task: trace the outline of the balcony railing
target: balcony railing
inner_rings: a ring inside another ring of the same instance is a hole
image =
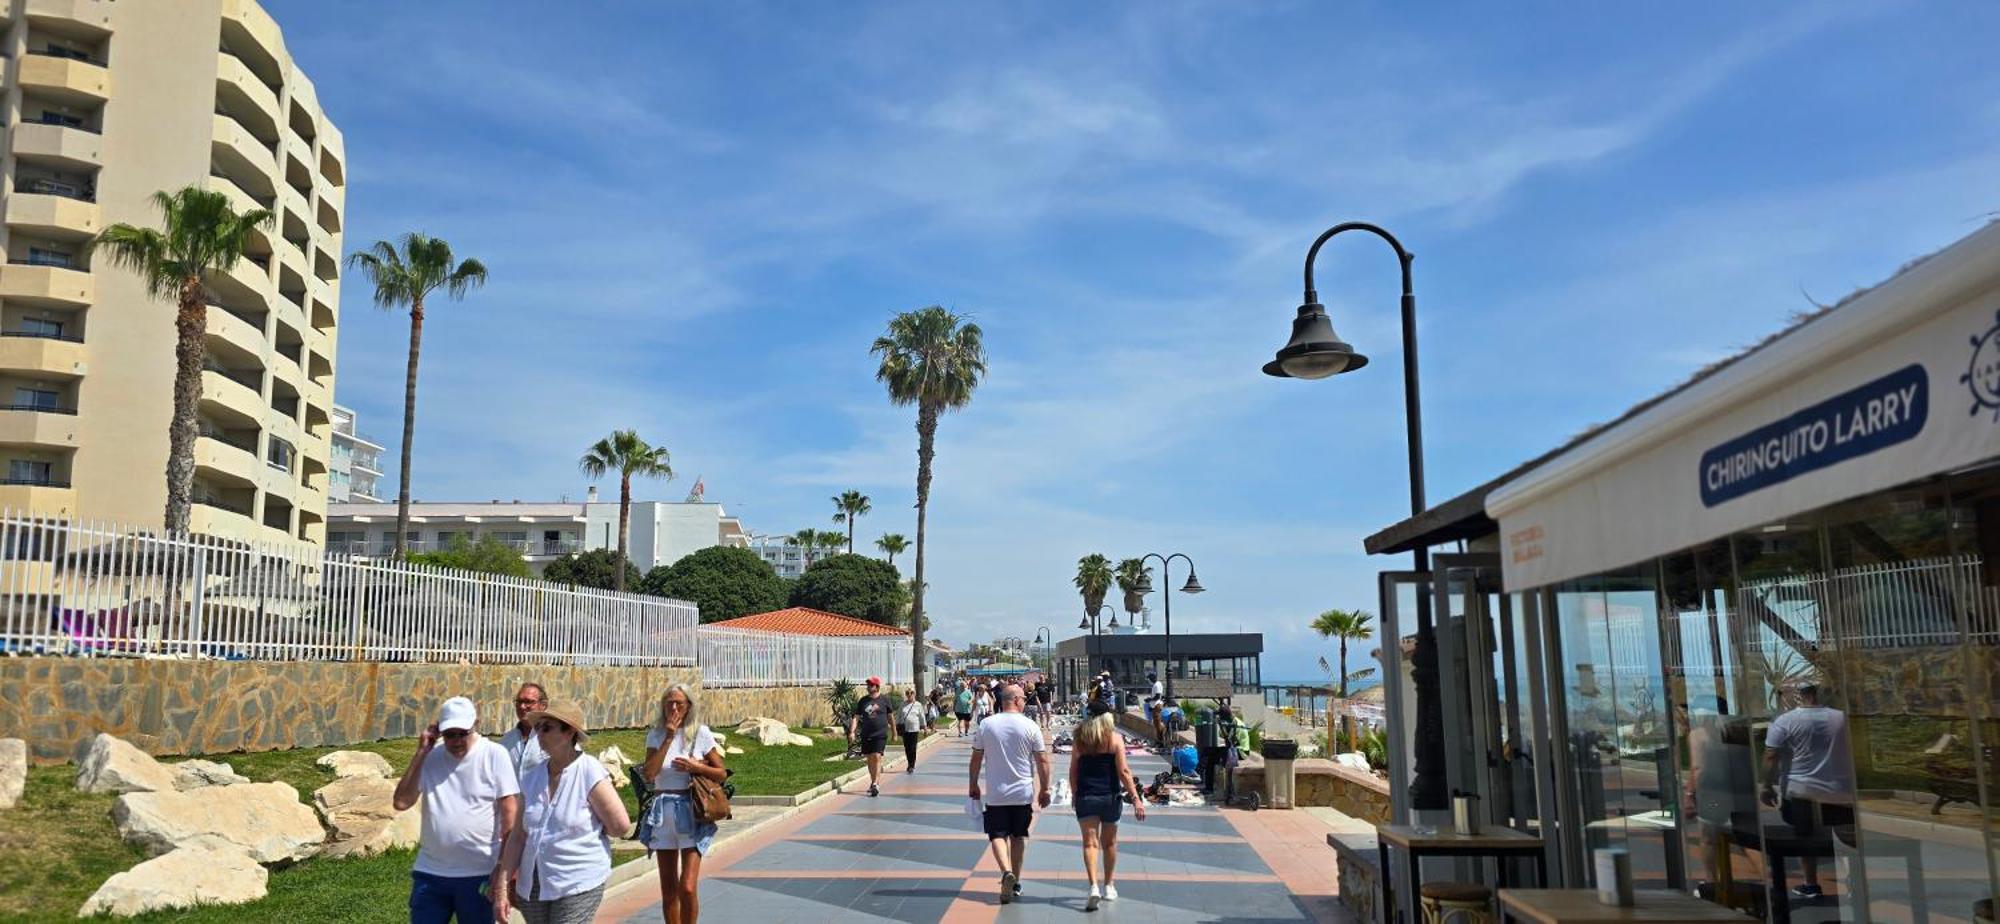
[[[56,48],[51,47],[42,49],[28,49],[26,53],[30,55],[51,57],[79,61],[101,67],[108,66],[105,60],[87,53],[68,49]]]
[[[15,265],[22,265],[79,270],[84,269],[77,265],[73,257],[64,255],[44,254],[31,253],[30,255],[20,258],[10,258],[8,262]]]
[[[250,373],[231,370],[215,366],[206,366],[205,371],[213,372],[225,378],[236,382],[254,391],[261,391],[262,386],[261,373]]]
[[[95,202],[94,188],[87,184],[82,185],[38,177],[23,179],[17,183],[17,192],[59,196],[85,202]]]
[[[55,340],[80,344],[84,342],[83,336],[59,333],[35,331],[7,330],[9,331],[0,331],[0,337],[7,337],[41,339]]]
[[[29,412],[57,414],[75,416],[78,412],[74,406],[63,407],[59,405],[41,404],[8,404],[0,406],[0,411],[24,411]]]
[[[193,499],[193,503],[238,514],[246,517],[251,515],[251,508],[247,505],[239,505],[212,497],[198,496]]]
[[[49,125],[76,130],[95,135],[102,135],[101,129],[92,127],[75,120],[67,119],[56,113],[44,113],[34,118],[22,117],[21,124],[38,124]]]
[[[247,454],[255,455],[256,451],[254,437],[249,446],[230,438],[219,431],[207,430],[202,430],[199,435],[214,442]]]
[[[60,488],[66,489],[72,486],[69,480],[52,476],[43,478],[22,478],[0,477],[0,486],[22,486]]]

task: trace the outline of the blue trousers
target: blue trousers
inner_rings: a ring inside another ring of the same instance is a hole
[[[445,877],[412,871],[413,884],[409,901],[410,924],[446,924],[456,915],[458,924],[489,924],[493,919],[492,904],[483,890],[489,881],[487,876]]]

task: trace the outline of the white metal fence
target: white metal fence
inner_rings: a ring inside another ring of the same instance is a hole
[[[908,684],[912,672],[910,637],[829,637],[710,627],[699,629],[699,659],[704,687],[787,686],[816,685],[842,679],[857,681],[879,675],[891,686]]]
[[[1981,644],[2000,644],[2000,591],[1985,585],[1983,560],[1975,556],[1948,556],[1902,562],[1863,565],[1830,571],[1747,582],[1739,592],[1740,605],[1748,612],[1760,608],[1771,613],[1808,643],[1849,648],[1884,648],[1951,645],[1968,641]]]
[[[308,546],[256,543],[202,536],[167,538],[105,524],[82,524],[0,511],[0,653],[255,659],[291,659],[626,665],[691,665],[696,657],[697,608],[686,601],[569,587],[548,582],[440,568],[367,562]]]

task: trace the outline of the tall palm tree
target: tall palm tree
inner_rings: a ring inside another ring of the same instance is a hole
[[[872,512],[870,498],[857,490],[849,490],[831,499],[837,509],[832,521],[837,524],[847,524],[847,552],[852,555],[854,531],[858,518]]]
[[[1092,553],[1079,559],[1074,584],[1084,599],[1086,611],[1094,614],[1102,607],[1105,596],[1114,581],[1110,560],[1102,554]]]
[[[636,476],[673,479],[669,450],[664,446],[651,446],[633,430],[618,430],[593,444],[578,462],[583,473],[593,479],[601,478],[608,472],[617,472],[620,479],[620,502],[617,535],[617,557],[615,590],[625,592],[629,515],[632,479]]]
[[[911,618],[913,677],[921,684],[925,675],[924,623],[926,520],[935,454],[935,438],[940,416],[944,412],[965,407],[988,370],[981,328],[934,304],[890,318],[885,334],[875,339],[870,351],[881,359],[876,378],[885,385],[892,403],[917,407],[918,463],[916,482],[917,525],[915,542],[914,589]]]
[[[1141,558],[1129,558],[1119,561],[1115,570],[1117,585],[1124,599],[1124,607],[1130,616],[1136,616],[1144,607],[1144,597],[1140,590],[1141,586],[1147,582],[1150,574],[1150,566]]]
[[[818,543],[820,547],[837,553],[847,540],[847,536],[839,531],[818,531]]]
[[[1347,611],[1336,609],[1330,609],[1320,614],[1310,626],[1323,637],[1339,639],[1339,696],[1343,699],[1348,697],[1349,674],[1347,670],[1349,640],[1367,640],[1373,636],[1372,615],[1364,611]],[[1357,672],[1356,676],[1366,676],[1369,671]]]
[[[441,287],[452,300],[461,300],[471,289],[484,285],[488,272],[480,261],[468,258],[457,262],[447,241],[412,231],[399,238],[399,244],[379,239],[371,248],[349,255],[349,267],[360,267],[374,287],[373,302],[387,311],[407,304],[410,314],[410,335],[407,359],[400,463],[397,522],[393,551],[397,559],[405,557],[412,475],[412,459],[418,372],[426,299]]]
[[[884,535],[876,541],[876,547],[887,555],[888,564],[893,565],[894,556],[907,550],[909,546],[908,540],[900,534],[890,533]]]
[[[787,539],[788,543],[799,546],[804,550],[805,558],[805,567],[809,569],[815,560],[817,551],[820,547],[821,531],[814,528],[806,528],[799,531]]]
[[[189,185],[173,193],[155,192],[151,200],[162,216],[162,230],[121,223],[108,227],[92,242],[115,264],[139,273],[152,297],[175,301],[175,370],[166,475],[165,529],[169,535],[185,534],[189,529],[194,477],[194,460],[207,331],[205,275],[230,269],[243,255],[253,230],[271,224],[274,213],[259,208],[236,214],[224,194]]]

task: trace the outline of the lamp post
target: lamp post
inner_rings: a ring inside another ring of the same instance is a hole
[[[1351,230],[1374,234],[1389,244],[1399,260],[1401,275],[1401,323],[1410,505],[1412,516],[1425,510],[1419,369],[1412,271],[1413,256],[1391,233],[1369,222],[1344,222],[1325,231],[1311,245],[1304,263],[1304,303],[1298,308],[1290,339],[1262,369],[1266,374],[1283,378],[1321,379],[1362,368],[1369,359],[1338,338],[1314,287],[1314,263],[1321,249],[1332,237]],[[1421,810],[1445,808],[1444,749],[1436,642],[1429,598],[1420,592],[1417,597],[1417,634],[1412,660],[1417,712],[1415,771],[1411,787],[1412,806]],[[1428,547],[1419,546],[1412,551],[1416,573],[1429,573]]]
[[[1197,595],[1205,590],[1196,577],[1194,563],[1186,554],[1176,552],[1163,556],[1158,553],[1149,553],[1141,557],[1142,562],[1156,558],[1161,561],[1164,631],[1163,654],[1165,679],[1164,692],[1169,702],[1173,701],[1174,667],[1171,650],[1172,639],[1171,626],[1171,591],[1168,587],[1171,560],[1178,558],[1188,565],[1188,578],[1180,592]],[[1149,574],[1143,574],[1137,591],[1142,595],[1149,593],[1153,590]]]
[[[1053,640],[1052,630],[1045,625],[1040,627],[1035,641],[1043,644],[1044,650],[1044,669],[1053,674],[1052,646]]]

